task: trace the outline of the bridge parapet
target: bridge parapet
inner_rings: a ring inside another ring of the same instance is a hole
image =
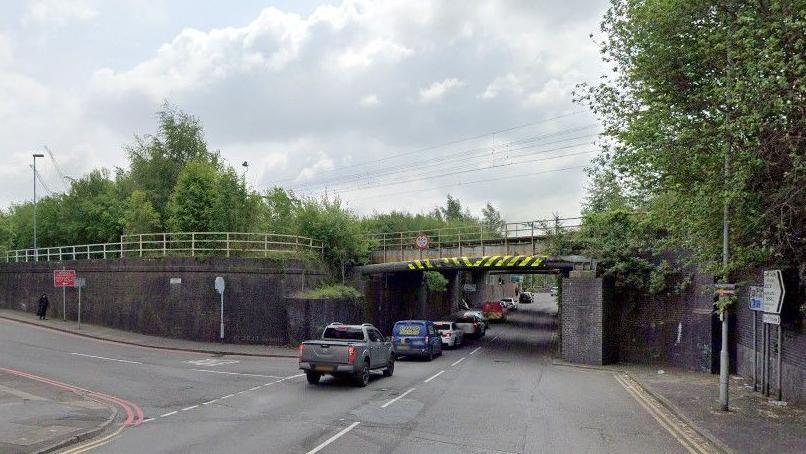
[[[369,239],[378,245],[370,256],[370,263],[386,263],[410,260],[439,259],[446,257],[498,255],[536,255],[545,251],[545,240],[549,235],[578,229],[580,217],[505,223],[498,228],[483,224],[473,224],[437,229],[378,233],[367,235]],[[417,246],[417,238],[422,235],[428,237],[428,246],[422,249]]]
[[[129,258],[136,257],[184,257],[207,256],[232,257],[268,257],[275,254],[309,252],[321,256],[323,249],[323,242],[303,236],[263,233],[221,232],[167,232],[143,234],[122,235],[119,242],[51,247],[7,251],[5,262],[52,261]]]

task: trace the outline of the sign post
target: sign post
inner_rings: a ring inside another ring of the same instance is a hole
[[[423,234],[419,234],[415,240],[415,244],[419,251],[419,257],[421,261],[423,257],[423,250],[427,249],[429,245],[429,239],[427,235]]]
[[[225,282],[222,276],[218,276],[215,280],[215,287],[216,291],[220,294],[220,340],[222,344],[224,341],[224,298]]]
[[[757,312],[762,310],[763,302],[763,287],[759,286],[751,286],[749,296],[750,306],[753,316],[753,387],[754,391],[758,390],[757,381],[758,357],[757,340]]]
[[[782,401],[782,372],[781,368],[782,352],[782,331],[780,314],[786,293],[782,274],[781,270],[766,270],[764,273],[764,279],[763,300],[762,307],[764,312],[762,316],[762,322],[765,329],[764,340],[765,343],[764,374],[765,379],[762,385],[762,390],[765,395],[769,395],[770,391],[770,380],[769,365],[771,353],[770,337],[770,325],[777,325],[777,399]]]
[[[63,292],[63,320],[66,321],[66,287],[75,287],[76,271],[74,270],[66,270],[63,266],[62,270],[54,270],[54,288],[62,288]]]
[[[78,324],[78,329],[81,330],[81,289],[86,286],[86,279],[82,277],[76,277],[75,280],[75,286],[78,290],[78,314],[77,318]]]

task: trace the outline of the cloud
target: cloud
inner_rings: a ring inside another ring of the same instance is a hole
[[[364,107],[369,107],[376,106],[379,102],[379,100],[377,96],[373,94],[369,95],[367,95],[363,97],[359,100],[359,104]]]
[[[132,135],[154,132],[154,113],[166,99],[203,121],[209,144],[234,165],[249,161],[248,177],[260,191],[278,183],[311,191],[357,189],[343,194],[345,200],[362,212],[391,209],[388,192],[410,191],[405,197],[395,197],[394,206],[415,210],[432,208],[448,191],[480,207],[486,200],[500,200],[513,214],[576,206],[577,195],[571,192],[551,195],[566,202],[555,206],[541,205],[542,191],[552,190],[541,182],[567,178],[566,174],[517,181],[534,189],[535,197],[514,199],[504,183],[466,184],[476,176],[439,178],[367,190],[359,188],[388,181],[379,173],[392,165],[396,169],[389,181],[474,164],[459,160],[435,170],[431,160],[492,147],[489,141],[464,142],[453,147],[424,148],[581,109],[570,102],[570,88],[585,80],[595,81],[601,72],[596,45],[588,39],[608,1],[572,0],[559,4],[545,0],[454,2],[415,0],[346,0],[313,8],[299,14],[272,7],[247,14],[223,14],[226,4],[187,12],[157,0],[144,2],[159,10],[152,41],[132,47],[130,41],[144,24],[131,20],[131,5],[141,1],[129,0],[126,7],[89,0],[60,2],[36,1],[13,22],[18,28],[0,39],[0,150],[14,150],[9,166],[25,170],[31,149],[48,143],[73,176],[95,167],[125,165],[124,145],[132,142]],[[496,136],[496,143],[549,133],[592,120],[581,116]],[[27,184],[18,171],[0,180],[0,205],[28,197]],[[30,39],[25,28],[45,21],[58,25],[93,22],[92,27],[65,27],[59,31],[59,47],[51,37]],[[64,55],[65,46],[75,53],[74,69],[72,78],[54,77],[53,56]],[[97,46],[98,29],[126,31],[106,34],[107,46]],[[565,186],[582,185],[575,173]],[[491,174],[515,173],[515,168],[500,168]],[[500,157],[491,152],[487,163]]]
[[[323,171],[334,170],[334,161],[325,154],[320,152],[317,157],[318,158],[314,164],[302,169],[296,179],[296,181],[306,181],[311,180]]]
[[[433,102],[439,100],[448,92],[458,88],[464,86],[464,82],[456,78],[449,78],[441,81],[435,82],[430,85],[426,88],[420,90],[419,97],[420,102],[427,103]]]
[[[74,22],[82,22],[92,20],[98,16],[98,12],[85,1],[81,0],[37,0],[29,3],[25,17],[23,19],[23,23],[28,24],[41,25],[64,26]]]
[[[487,86],[485,90],[479,97],[485,100],[490,100],[496,98],[500,93],[505,92],[511,93],[513,95],[518,96],[522,94],[523,90],[520,79],[512,73],[507,73],[506,75],[497,77]]]

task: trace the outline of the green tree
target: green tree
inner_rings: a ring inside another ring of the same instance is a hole
[[[465,220],[471,217],[468,211],[463,208],[460,200],[449,194],[447,195],[446,206],[438,208],[438,212],[446,222],[451,223]]]
[[[264,205],[265,207],[264,218],[261,223],[266,231],[282,234],[292,234],[295,230],[296,219],[295,221],[296,211],[300,205],[300,201],[290,192],[280,187],[274,187],[264,195]]]
[[[190,162],[201,161],[218,165],[218,153],[209,151],[203,133],[203,129],[198,119],[180,110],[176,107],[166,102],[162,111],[158,112],[158,128],[156,134],[135,137],[135,143],[127,148],[130,165],[129,176],[135,188],[145,191],[152,205],[163,219],[167,218],[168,203],[174,188],[183,169]]]
[[[806,262],[806,203],[806,144],[803,140],[806,91],[806,40],[802,39],[806,23],[806,4],[799,0],[773,0],[758,2],[687,0],[613,0],[601,26],[606,38],[601,47],[604,60],[613,70],[599,85],[582,87],[576,99],[589,105],[604,123],[603,150],[592,171],[606,179],[614,176],[627,198],[642,202],[634,207],[665,230],[664,243],[689,251],[696,262],[720,269],[722,208],[726,202],[730,205],[732,269],[772,260],[793,264]],[[728,176],[723,172],[726,155],[731,163]]]
[[[97,169],[71,183],[70,191],[59,200],[52,198],[56,206],[51,209],[54,219],[48,221],[48,211],[47,202],[41,207],[37,206],[37,219],[39,228],[40,210],[45,224],[52,233],[50,245],[103,243],[117,241],[122,233],[122,221],[125,204],[118,196],[115,182],[111,180],[109,172],[104,169]]]
[[[343,207],[339,199],[330,200],[326,198],[318,199],[309,198],[302,200],[297,212],[296,221],[299,234],[323,241],[325,248],[323,252],[325,262],[330,265],[335,274],[339,274],[344,278],[345,268],[355,264],[365,264],[371,250],[371,245],[364,234],[359,218],[349,210]]]
[[[500,212],[488,201],[486,205],[482,210],[482,221],[486,227],[491,229],[498,230],[502,230],[505,226],[505,222],[502,217]]]
[[[236,232],[247,232],[254,231],[257,227],[259,218],[261,201],[259,195],[249,190],[243,179],[239,178],[235,170],[230,167],[220,171],[217,179],[216,200],[213,208],[215,220],[212,229],[217,231]]]
[[[123,225],[126,233],[129,234],[154,233],[159,231],[161,227],[160,217],[143,191],[135,190],[131,194],[127,200],[123,221]]]
[[[172,232],[203,232],[212,231],[217,222],[215,208],[218,201],[217,189],[219,180],[218,169],[211,163],[204,161],[194,161],[187,164],[179,175],[168,205],[168,216],[167,225]]]

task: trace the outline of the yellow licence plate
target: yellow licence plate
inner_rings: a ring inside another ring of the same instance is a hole
[[[335,368],[334,366],[326,365],[317,365],[316,367],[315,365],[315,370],[321,372],[331,372],[336,369]]]

